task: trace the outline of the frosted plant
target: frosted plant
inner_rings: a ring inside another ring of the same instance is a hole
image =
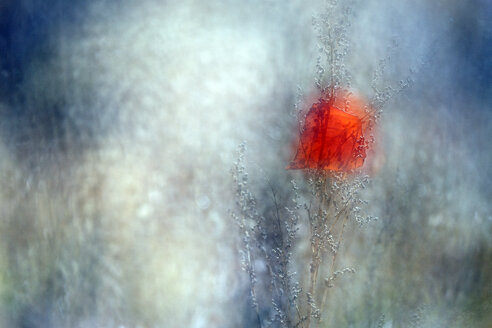
[[[236,188],[237,211],[232,214],[239,226],[242,238],[241,259],[242,268],[248,273],[251,301],[255,313],[254,319],[259,327],[308,327],[319,326],[327,315],[327,303],[330,293],[340,276],[357,272],[354,268],[340,268],[338,264],[346,228],[350,221],[363,225],[376,219],[365,212],[366,203],[359,194],[369,184],[369,178],[361,169],[367,154],[371,151],[374,141],[372,131],[380,115],[382,106],[391,95],[387,89],[384,94],[377,92],[371,104],[365,104],[348,91],[351,78],[345,63],[350,47],[347,36],[351,14],[350,6],[341,6],[334,0],[326,5],[326,10],[313,20],[319,39],[319,54],[316,64],[315,85],[321,98],[306,112],[298,111],[300,139],[296,156],[289,169],[304,169],[304,181],[300,183],[293,180],[288,203],[279,203],[278,191],[271,187],[271,210],[260,211],[265,205],[259,205],[248,185],[249,181],[244,159],[246,146],[241,144],[233,172]],[[382,71],[375,73],[376,79],[383,75]]]

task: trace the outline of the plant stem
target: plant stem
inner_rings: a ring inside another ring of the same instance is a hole
[[[325,205],[326,197],[326,192],[327,178],[322,176],[323,181],[319,193],[320,201],[318,209],[318,212],[315,223],[312,222],[312,218],[310,218],[311,226],[311,236],[314,242],[311,247],[312,253],[311,265],[310,270],[310,282],[309,293],[311,297],[311,302],[316,302],[316,287],[319,269],[321,263],[320,250],[319,229],[322,225],[323,221],[323,206]],[[312,313],[312,306],[308,303],[307,314],[307,328],[311,327],[310,326]]]
[[[340,232],[338,240],[337,245],[340,246],[342,241],[344,230],[347,223],[349,216],[346,212],[342,226],[342,228]],[[321,304],[320,309],[323,309],[328,295],[329,287],[327,286],[326,285],[324,290]],[[330,271],[332,275],[335,271],[335,267],[338,251],[333,254],[330,270]]]

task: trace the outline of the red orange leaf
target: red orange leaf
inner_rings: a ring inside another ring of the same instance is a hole
[[[305,118],[294,159],[286,169],[314,169],[339,172],[349,172],[362,166],[366,157],[368,125],[367,114],[364,104],[361,100],[350,93],[340,91],[336,93],[330,92],[331,96],[321,97],[309,110]]]

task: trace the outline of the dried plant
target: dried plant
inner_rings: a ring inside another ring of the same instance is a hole
[[[363,208],[365,204],[358,193],[369,183],[367,176],[359,175],[348,177],[343,174],[324,173],[313,169],[306,174],[309,199],[302,201],[301,192],[295,180],[292,181],[292,197],[289,206],[283,206],[278,203],[276,190],[271,189],[274,210],[271,216],[265,216],[259,213],[257,202],[248,185],[249,181],[244,161],[246,146],[242,144],[239,150],[239,158],[234,167],[233,174],[236,186],[236,197],[238,212],[231,213],[240,228],[242,238],[241,261],[242,267],[249,275],[251,303],[254,310],[258,327],[307,327],[318,326],[322,321],[329,292],[341,275],[355,272],[354,268],[339,268],[337,261],[346,226],[350,220],[363,224],[375,219],[364,214]],[[309,231],[305,237],[309,239],[308,262],[302,257],[295,256],[301,242],[298,231]]]
[[[370,133],[380,114],[380,110],[391,92],[387,89],[384,95],[377,92],[371,104],[360,106],[359,114],[365,119],[349,115],[356,122],[366,127],[363,132],[369,134],[362,139],[361,150],[354,146],[349,155],[340,153],[343,146],[331,147],[336,152],[332,158],[325,156],[320,163],[321,154],[296,156],[296,162],[287,168],[305,169],[305,179],[301,184],[306,187],[301,191],[296,181],[292,179],[292,190],[289,204],[280,204],[275,188],[271,186],[272,210],[261,214],[256,199],[248,185],[249,181],[244,159],[246,146],[241,144],[233,171],[236,188],[236,200],[238,211],[232,214],[238,225],[242,236],[241,263],[249,278],[251,302],[257,327],[319,327],[327,315],[326,304],[331,290],[340,276],[356,272],[354,268],[340,268],[338,263],[340,250],[347,224],[352,221],[362,225],[375,219],[364,212],[366,203],[359,194],[369,184],[369,178],[356,169],[364,162],[366,150],[371,147],[374,140]],[[324,12],[312,20],[318,34],[319,46],[319,56],[316,63],[317,73],[315,84],[320,95],[327,97],[312,107],[308,114],[298,111],[299,131],[302,136],[300,143],[319,136],[315,134],[327,127],[321,125],[320,113],[313,113],[326,107],[327,114],[326,119],[330,119],[330,111],[350,112],[351,93],[344,92],[350,87],[350,75],[345,65],[346,58],[349,53],[350,45],[346,35],[350,26],[351,6],[341,6],[335,1],[329,1]],[[300,144],[298,152],[309,152],[328,142],[334,142],[321,132],[323,140],[314,146]],[[302,252],[300,244],[306,241],[309,245],[305,257],[296,253]],[[350,161],[350,163],[327,163],[331,161]],[[309,130],[308,124],[318,125]],[[345,136],[354,135],[350,130]],[[304,139],[306,133],[312,133]]]

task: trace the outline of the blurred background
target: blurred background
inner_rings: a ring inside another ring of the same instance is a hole
[[[0,0],[0,327],[250,327],[249,285],[239,262],[240,236],[230,212],[235,206],[231,172],[239,143],[246,141],[248,171],[259,209],[268,213],[268,190],[272,187],[288,196],[293,178],[301,185],[305,182],[301,173],[285,171],[296,134],[296,101],[307,101],[314,91],[319,39],[311,19],[326,9],[325,1],[229,0],[213,1],[106,0]],[[329,19],[350,21],[347,38],[351,42],[345,65],[351,76],[351,88],[371,99],[374,72],[384,67],[376,82],[380,88],[408,86],[393,94],[383,109],[378,143],[385,156],[365,193],[369,212],[380,219],[361,228],[353,221],[344,240],[341,264],[358,269],[355,275],[341,279],[326,308],[326,327],[490,327],[492,323],[492,148],[488,143],[492,138],[492,5],[489,0],[351,1],[350,12],[337,12]]]

